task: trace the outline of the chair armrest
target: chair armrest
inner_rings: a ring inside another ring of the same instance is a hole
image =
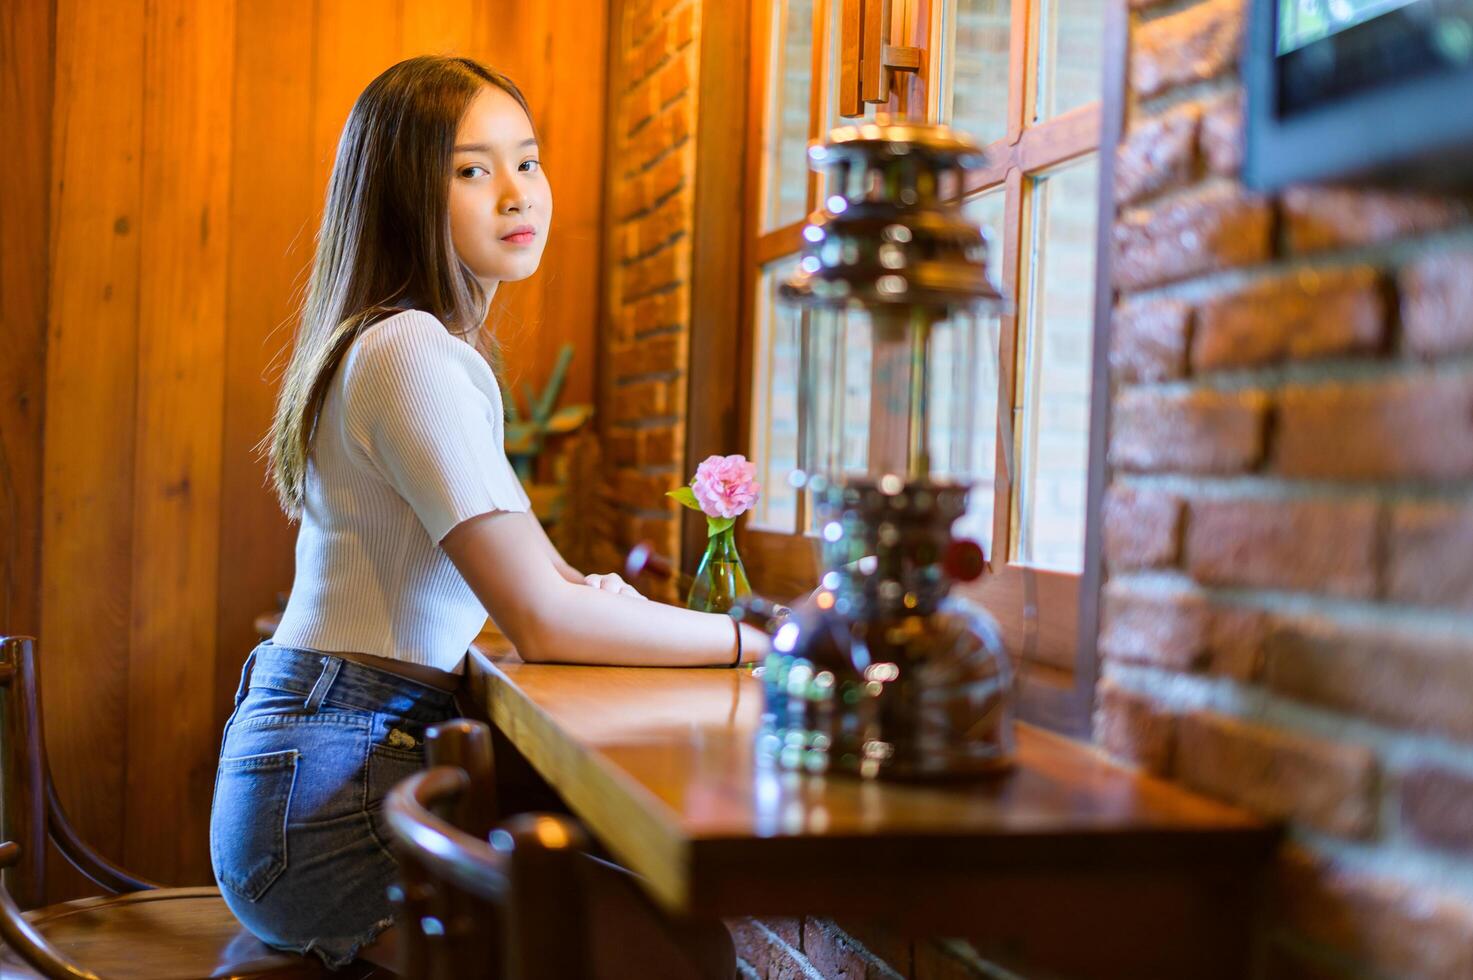
[[[58,797],[48,771],[46,781],[49,832],[58,849],[76,869],[99,886],[113,893],[151,890],[161,887],[160,883],[133,875],[94,850],[82,840],[70,823]]]
[[[0,887],[0,936],[6,945],[28,964],[52,980],[100,980],[97,975],[83,968],[55,948],[26,920],[6,888]],[[0,842],[0,867],[9,867],[19,859],[20,847],[14,841]]]

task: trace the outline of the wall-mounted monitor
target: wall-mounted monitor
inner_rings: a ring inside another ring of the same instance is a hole
[[[1246,92],[1244,181],[1266,191],[1294,182],[1351,179],[1473,188],[1473,0],[1253,0],[1243,64]]]

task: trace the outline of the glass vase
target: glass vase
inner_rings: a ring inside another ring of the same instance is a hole
[[[733,528],[728,528],[708,538],[708,545],[698,565],[687,600],[687,607],[699,611],[725,613],[739,602],[751,596],[752,592],[745,569],[736,547]]]

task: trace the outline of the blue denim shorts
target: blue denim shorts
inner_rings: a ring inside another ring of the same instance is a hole
[[[454,696],[398,676],[321,652],[280,647],[266,641],[254,649],[244,665],[233,712],[225,726],[211,812],[210,849],[214,873],[225,901],[242,924],[269,947],[306,954],[314,951],[330,968],[344,966],[393,922],[387,890],[397,874],[382,808],[389,789],[425,765],[423,738],[426,727],[456,716]]]

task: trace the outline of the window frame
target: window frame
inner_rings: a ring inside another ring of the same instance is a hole
[[[1018,301],[999,323],[998,430],[990,574],[957,588],[959,593],[984,604],[998,620],[1009,648],[1017,652],[1023,675],[1019,690],[1021,717],[1078,737],[1088,735],[1096,671],[1093,633],[1098,616],[1093,589],[1098,580],[1100,487],[1096,486],[1095,444],[1101,442],[1108,400],[1101,368],[1105,361],[1101,290],[1108,296],[1108,229],[1114,213],[1112,195],[1100,193],[1100,223],[1096,230],[1096,290],[1085,557],[1082,575],[1030,567],[1009,561],[1017,531],[1015,454],[1011,452],[1022,411],[1019,356],[1028,309],[1019,287],[1028,273],[1025,218],[1030,212],[1035,178],[1096,151],[1101,189],[1113,186],[1114,154],[1099,151],[1117,144],[1123,120],[1123,78],[1127,17],[1111,5],[1106,15],[1102,98],[1038,123],[1028,121],[1037,102],[1040,11],[1047,0],[1011,0],[1007,134],[986,147],[986,165],[965,180],[962,201],[999,189],[1004,193],[1004,216],[994,268],[1004,293]],[[763,233],[761,209],[766,113],[772,94],[767,87],[774,1],[751,4],[747,110],[745,122],[746,168],[738,347],[736,432],[739,446],[751,447],[757,292],[765,265],[800,250],[802,220]],[[805,533],[805,503],[800,494],[794,534],[740,524],[737,536],[757,590],[779,597],[801,594],[814,586],[821,570],[817,541]],[[926,120],[940,118],[942,85],[940,60],[945,0],[917,0],[896,8],[904,22],[892,25],[892,37],[922,48],[919,72],[896,73],[885,109],[899,113],[908,105],[923,106]],[[818,139],[829,113],[830,72],[841,68],[827,63],[834,6],[846,0],[815,0],[808,138]],[[807,210],[816,206],[820,175],[808,171]]]

